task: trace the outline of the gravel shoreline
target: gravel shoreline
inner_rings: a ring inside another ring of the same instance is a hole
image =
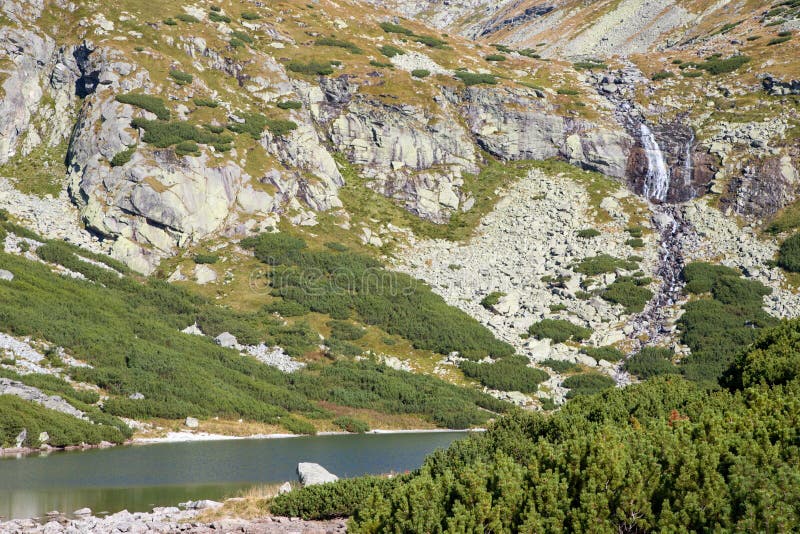
[[[346,519],[338,519],[326,521],[307,521],[296,518],[275,517],[267,516],[255,519],[225,518],[206,523],[199,518],[203,509],[192,509],[182,510],[176,507],[159,507],[149,512],[131,513],[126,510],[103,517],[92,516],[90,511],[84,515],[79,514],[74,518],[69,518],[62,514],[52,513],[41,519],[17,519],[0,522],[0,534],[15,534],[22,533],[49,534],[66,533],[71,534],[90,533],[104,534],[129,533],[133,534],[152,533],[179,533],[244,532],[256,534],[269,533],[337,534],[346,532]]]

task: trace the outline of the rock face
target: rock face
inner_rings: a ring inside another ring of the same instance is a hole
[[[13,395],[25,400],[37,403],[47,408],[81,419],[86,419],[83,412],[75,408],[59,396],[49,395],[44,393],[37,388],[6,378],[0,378],[0,395]]]
[[[297,469],[298,476],[300,481],[303,486],[309,486],[323,484],[337,481],[339,477],[329,472],[319,464],[313,463],[302,462],[298,464]]]
[[[618,125],[604,126],[577,119],[569,119],[557,113],[532,90],[490,89],[472,87],[465,90],[463,94],[451,93],[450,99],[464,99],[461,108],[472,132],[480,146],[497,157],[508,160],[562,158],[582,167],[617,177],[624,177],[628,153],[633,141]]]
[[[745,163],[740,175],[732,177],[728,185],[728,189],[723,196],[722,201],[723,207],[728,207],[738,214],[754,216],[758,218],[767,218],[773,215],[782,208],[796,201],[800,192],[800,176],[790,156],[779,157],[775,156],[749,161]]]

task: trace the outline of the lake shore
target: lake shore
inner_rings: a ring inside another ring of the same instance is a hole
[[[184,443],[191,442],[257,439],[284,439],[306,437],[312,437],[312,435],[279,433],[269,434],[257,434],[240,436],[234,435],[216,434],[204,432],[181,431],[179,432],[168,432],[166,436],[152,437],[139,437],[128,440],[119,445],[149,445],[167,443]],[[7,457],[18,457],[36,454],[45,454],[53,452],[71,452],[114,447],[118,445],[107,441],[96,444],[71,445],[64,447],[57,447],[45,446],[38,448],[26,447],[0,448],[0,459]],[[462,430],[454,429],[373,429],[363,434],[367,435],[408,434],[465,432],[485,432],[484,428]],[[352,433],[342,431],[327,431],[314,434],[318,436],[348,435]]]
[[[339,519],[324,521],[307,521],[296,518],[266,516],[253,519],[242,519],[234,517],[227,517],[208,522],[202,520],[200,516],[204,510],[196,509],[180,509],[176,507],[160,507],[148,512],[131,513],[126,510],[103,517],[92,516],[90,511],[85,514],[77,514],[73,519],[61,514],[50,514],[40,519],[17,519],[4,521],[0,519],[0,534],[8,534],[24,532],[54,534],[64,532],[91,532],[97,534],[109,534],[123,532],[189,532],[194,533],[245,532],[257,534],[273,533],[278,534],[301,533],[310,534],[338,534],[346,532],[346,519]]]
[[[184,442],[253,439],[284,439],[306,437],[311,435],[278,433],[272,434],[258,434],[242,436],[216,434],[201,432],[179,431],[181,432],[168,432],[166,436],[158,437],[141,437],[130,440],[125,444],[142,445],[165,443],[179,443]],[[439,433],[468,432],[484,432],[483,428],[462,430],[454,429],[376,429],[363,433],[367,435],[404,434]],[[344,431],[328,431],[326,432],[318,432],[315,436],[324,436],[347,435],[352,434]]]

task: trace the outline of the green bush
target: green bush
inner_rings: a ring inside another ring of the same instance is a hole
[[[279,516],[300,517],[306,520],[319,520],[352,516],[356,509],[368,502],[374,493],[385,493],[397,483],[397,479],[392,479],[373,476],[366,476],[353,479],[343,479],[333,483],[309,486],[276,496],[270,503],[270,513]]]
[[[203,107],[216,108],[220,105],[214,99],[194,98],[194,104],[199,107]]]
[[[593,69],[603,70],[608,68],[608,65],[600,61],[594,60],[590,60],[588,61],[579,61],[574,63],[573,65],[576,69],[581,70],[595,70]]]
[[[479,363],[467,361],[460,362],[459,366],[466,376],[477,379],[483,386],[503,391],[519,391],[525,393],[532,393],[538,391],[538,385],[550,377],[547,373],[538,369],[528,367],[529,360],[523,356],[511,356],[493,363]]]
[[[455,76],[461,80],[466,86],[470,86],[482,84],[495,85],[497,81],[494,75],[474,73],[463,71],[455,72]]]
[[[170,116],[170,111],[165,107],[164,102],[161,98],[139,93],[128,93],[116,95],[115,100],[118,102],[135,106],[155,114],[158,119],[163,120],[169,120]]]
[[[243,42],[248,44],[252,44],[255,40],[247,34],[243,32],[239,31],[232,31],[230,35],[234,38],[238,39]]]
[[[114,155],[110,162],[112,167],[116,167],[123,166],[129,162],[136,151],[137,147],[134,145]]]
[[[796,233],[784,241],[779,248],[777,264],[784,269],[790,272],[800,272],[800,233]]]
[[[568,377],[563,381],[562,385],[570,390],[567,394],[567,398],[573,398],[580,395],[593,395],[615,386],[614,379],[607,375],[595,373],[586,373],[584,374],[578,374]]]
[[[235,38],[231,38],[229,41],[229,45],[233,48],[237,49],[245,47],[245,43],[239,39]]]
[[[327,324],[331,329],[331,336],[333,339],[345,341],[352,341],[360,339],[366,334],[366,330],[359,326],[346,321],[334,320],[327,322]]]
[[[387,22],[383,22],[378,25],[387,33],[393,33],[400,34],[408,36],[412,36],[415,34],[411,30],[404,27],[400,25]]]
[[[192,83],[193,79],[192,75],[179,70],[174,69],[169,72],[169,76],[179,85],[186,85]]]
[[[362,54],[363,50],[356,45],[348,41],[335,38],[331,37],[323,37],[317,39],[314,44],[317,46],[325,46],[341,48],[345,49],[354,54]]]
[[[329,75],[333,73],[333,69],[330,62],[317,61],[313,60],[306,63],[298,61],[292,61],[287,64],[287,69],[292,72],[309,75]]]
[[[581,352],[586,354],[597,360],[605,360],[611,362],[616,362],[621,360],[626,356],[619,350],[612,346],[603,346],[599,347],[582,347]]]
[[[684,313],[678,321],[682,342],[691,348],[691,354],[682,360],[679,366],[680,370],[687,378],[713,387],[737,355],[758,337],[758,329],[774,325],[777,321],[762,310],[763,298],[771,290],[756,281],[740,279],[738,272],[729,268],[702,263],[686,265],[684,272],[688,291],[698,293],[711,292],[711,297],[689,302],[684,307]]]
[[[420,78],[420,79],[428,77],[431,74],[429,70],[425,69],[415,69],[411,71],[411,75],[416,78]]]
[[[294,122],[290,120],[276,119],[267,119],[266,124],[267,127],[272,134],[276,136],[281,137],[286,135],[292,131],[298,128],[298,125]]]
[[[580,94],[580,92],[576,90],[563,88],[559,88],[556,92],[561,95],[576,96]]]
[[[681,371],[671,362],[674,355],[673,351],[665,348],[657,347],[645,347],[639,352],[630,357],[623,366],[625,370],[637,376],[642,379],[646,379],[664,374],[677,374]]]
[[[223,151],[230,150],[233,139],[229,136],[216,134],[206,129],[200,129],[193,125],[183,121],[168,122],[160,121],[153,121],[137,118],[130,123],[132,127],[144,130],[142,141],[160,148],[165,148],[185,142],[193,142],[195,145],[183,145],[179,151],[189,153],[196,153],[199,149],[196,145],[198,143],[213,146],[216,150]]]
[[[430,36],[420,35],[416,35],[413,39],[414,41],[425,45],[431,48],[435,48],[442,49],[446,48],[446,41]]]
[[[673,73],[669,71],[661,71],[653,74],[651,78],[654,81],[659,81],[675,77],[674,73]]]
[[[213,22],[218,22],[229,23],[231,22],[231,18],[225,15],[219,13],[215,11],[211,11],[209,14],[209,20]]]
[[[626,245],[630,246],[630,247],[638,249],[644,247],[644,241],[640,238],[632,238],[627,240],[626,241]]]
[[[777,37],[772,39],[767,42],[767,46],[772,46],[784,43],[792,39],[792,35],[787,36]]]
[[[365,422],[354,417],[348,416],[341,416],[333,419],[333,424],[334,424],[343,430],[350,433],[364,433],[369,431],[370,429],[369,425]]]
[[[259,140],[265,128],[267,128],[269,121],[266,116],[256,113],[247,113],[242,116],[245,122],[237,123],[231,123],[226,127],[231,131],[241,134],[246,134],[255,140]]]
[[[249,21],[257,20],[261,18],[262,17],[258,14],[253,12],[246,11],[241,13],[241,19]]]
[[[284,317],[297,317],[306,315],[310,310],[305,306],[293,301],[288,301],[281,299],[276,299],[268,304],[264,305],[263,309],[268,313],[276,313]]]
[[[183,22],[190,23],[197,23],[201,21],[192,15],[185,13],[181,13],[177,15],[176,14],[175,18]]]
[[[214,264],[218,262],[219,256],[212,254],[199,253],[193,256],[193,260],[195,264]]]
[[[590,337],[592,333],[591,328],[582,327],[564,319],[544,319],[531,325],[527,332],[538,339],[550,339],[556,343],[562,343],[570,340],[577,341],[581,341]]]
[[[548,367],[557,373],[563,374],[565,373],[577,371],[580,368],[577,364],[563,360],[557,360],[550,358],[539,362],[542,365]]]
[[[729,267],[703,262],[694,262],[686,265],[682,272],[682,277],[686,282],[685,289],[686,293],[699,294],[710,292],[713,286],[718,279],[722,277],[740,277],[740,272]]]
[[[631,226],[627,228],[626,227],[626,232],[629,234],[631,238],[642,238],[643,236],[644,231],[644,227],[640,226]]]
[[[186,140],[178,143],[175,147],[175,153],[179,156],[186,156],[190,155],[195,157],[200,156],[200,148],[198,144],[194,141],[190,140]]]
[[[642,311],[646,305],[653,297],[653,293],[648,288],[642,287],[634,281],[622,280],[617,280],[601,292],[601,298],[611,303],[620,304],[624,308],[626,313],[637,313]]]
[[[500,298],[506,295],[504,292],[495,291],[488,294],[482,299],[480,303],[484,308],[489,309],[495,305],[499,302]]]
[[[632,271],[638,267],[637,262],[629,260],[623,260],[607,254],[602,254],[585,258],[575,265],[574,271],[589,276],[593,276],[601,274],[612,273],[622,270]]]
[[[172,26],[176,26],[177,24],[177,23],[174,19],[170,18],[166,18],[168,19],[164,19],[163,22],[165,25]]]
[[[374,60],[369,61],[370,66],[372,66],[378,68],[393,68],[393,64],[389,62],[382,62]]]
[[[492,62],[499,62],[506,61],[506,57],[504,55],[500,54],[490,54],[485,57],[486,60]]]
[[[391,58],[406,53],[403,49],[392,45],[383,45],[378,49],[381,54],[387,57]]]
[[[277,107],[281,109],[287,110],[294,109],[302,109],[302,103],[298,101],[290,100],[285,101],[277,102]]]
[[[588,229],[583,229],[577,232],[577,237],[587,239],[597,237],[601,235],[599,231],[593,228],[586,228]]]

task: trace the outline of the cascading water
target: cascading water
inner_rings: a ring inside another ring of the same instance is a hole
[[[643,193],[646,199],[653,199],[663,203],[666,200],[670,184],[670,172],[668,168],[662,151],[653,133],[645,123],[640,123],[641,141],[644,148],[648,166],[643,187]]]

